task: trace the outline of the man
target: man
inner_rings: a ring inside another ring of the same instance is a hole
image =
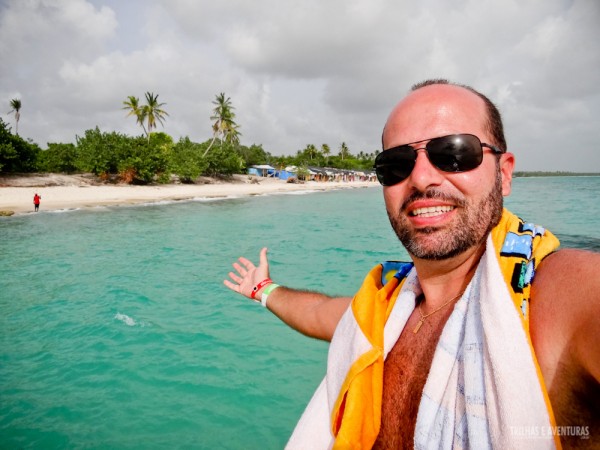
[[[411,256],[412,264],[394,266],[390,277],[386,264],[372,270],[354,299],[338,298],[278,286],[270,280],[266,249],[261,250],[259,266],[241,257],[224,284],[234,291],[261,302],[284,322],[308,336],[331,341],[327,377],[315,394],[288,444],[290,448],[409,448],[453,448],[457,447],[490,448],[592,448],[600,438],[600,320],[600,255],[579,250],[555,250],[559,242],[543,228],[524,223],[502,208],[502,196],[510,195],[514,155],[507,152],[499,112],[487,98],[471,88],[437,79],[419,84],[393,110],[383,130],[383,152],[377,157],[376,168],[391,225]]]
[[[36,193],[35,193],[33,198],[34,208],[35,212],[38,212],[41,200],[41,196],[40,196]]]

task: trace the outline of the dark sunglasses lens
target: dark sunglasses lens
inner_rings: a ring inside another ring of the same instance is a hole
[[[472,135],[453,135],[432,139],[426,146],[429,159],[435,166],[444,171],[449,172],[462,172],[471,170],[477,167],[482,163],[483,155],[481,144],[477,137]]]
[[[378,179],[381,184],[385,186],[391,186],[401,182],[409,176],[413,169],[415,164],[415,152],[413,148],[409,146],[402,146],[404,147],[385,150],[376,157],[375,164],[375,168]]]
[[[376,167],[376,171],[377,177],[380,183],[384,186],[391,186],[399,183],[407,178],[410,174],[412,170],[412,167],[403,167],[392,165],[387,165],[385,166],[380,166]],[[414,163],[411,165],[414,166]]]

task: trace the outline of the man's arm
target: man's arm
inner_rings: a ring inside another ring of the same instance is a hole
[[[548,256],[538,268],[532,287],[531,320],[535,327],[531,329],[535,345],[547,355],[549,360],[558,362],[568,354],[576,365],[579,372],[587,374],[587,379],[600,383],[600,345],[598,339],[600,335],[600,264],[600,253],[579,250],[565,249]],[[558,367],[556,366],[550,372],[554,375]]]
[[[285,323],[296,330],[310,337],[330,341],[340,319],[352,300],[350,297],[331,297],[315,292],[296,290],[281,286],[269,293],[267,306],[273,313]],[[246,258],[241,257],[233,265],[236,272],[228,272],[231,280],[224,280],[224,284],[230,289],[248,298],[252,298],[253,288],[264,280],[269,278],[269,271],[267,253],[267,249],[263,248],[260,253],[260,264],[256,266]],[[255,294],[254,299],[260,300],[265,287],[261,287]]]

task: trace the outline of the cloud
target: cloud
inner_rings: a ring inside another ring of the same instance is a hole
[[[414,82],[438,76],[473,85],[497,102],[505,118],[508,144],[517,150],[517,169],[600,171],[600,157],[594,149],[596,119],[600,113],[600,96],[596,88],[600,64],[600,4],[592,0],[477,0],[415,2],[392,0],[271,0],[210,2],[193,0],[70,0],[7,0],[0,7],[0,103],[19,95],[23,104],[19,131],[44,146],[49,141],[73,142],[75,136],[97,125],[102,129],[137,134],[142,131],[120,107],[128,95],[142,96],[148,91],[158,94],[170,115],[163,130],[177,139],[183,135],[200,142],[211,137],[210,118],[214,96],[223,91],[233,100],[244,144],[260,143],[273,154],[292,154],[308,145],[328,143],[335,150],[344,140],[352,152],[377,150],[382,126],[391,108]]]

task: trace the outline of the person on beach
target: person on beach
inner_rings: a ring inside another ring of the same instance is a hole
[[[35,212],[38,212],[41,200],[41,196],[38,195],[38,193],[35,193],[33,198],[34,208]]]
[[[327,374],[307,407],[288,442],[288,448],[494,448],[505,449],[550,448],[593,448],[600,440],[600,254],[578,250],[560,249],[558,240],[545,228],[522,220],[503,208],[503,196],[510,195],[515,156],[507,150],[500,113],[489,99],[472,88],[442,80],[430,80],[416,85],[392,110],[382,134],[383,152],[376,157],[375,166],[391,225],[412,258],[410,262],[384,262],[372,268],[354,298],[333,298],[324,294],[279,286],[270,279],[267,249],[261,249],[258,266],[241,256],[224,282],[229,289],[261,303],[289,326],[311,337],[330,341]]]

